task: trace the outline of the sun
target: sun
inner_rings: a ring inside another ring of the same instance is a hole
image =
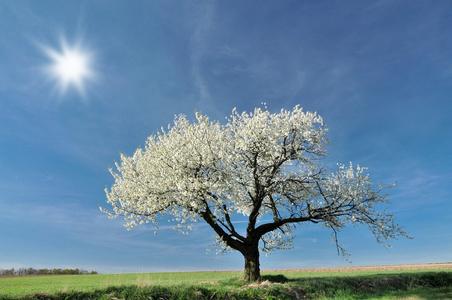
[[[56,86],[60,93],[60,95],[65,95],[69,89],[74,88],[77,90],[80,95],[85,96],[85,86],[87,82],[94,79],[95,75],[94,71],[92,69],[92,56],[87,50],[82,47],[80,42],[70,47],[63,37],[60,41],[60,49],[57,50],[49,47],[43,47],[44,52],[52,62],[46,66],[45,71],[56,84]]]
[[[86,77],[89,73],[89,65],[87,57],[81,52],[75,51],[69,49],[61,54],[55,57],[55,63],[53,68],[56,75],[66,84],[72,83],[78,86],[81,84],[82,79]]]

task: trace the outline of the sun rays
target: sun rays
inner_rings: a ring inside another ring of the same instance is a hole
[[[80,41],[73,45],[69,45],[64,38],[60,38],[60,48],[58,49],[51,48],[47,46],[41,46],[41,47],[46,55],[52,62],[45,67],[45,72],[55,84],[55,87],[61,96],[66,95],[70,89],[74,88],[82,97],[86,97],[86,83],[95,79],[95,74],[93,70],[93,58],[89,51],[82,46]]]

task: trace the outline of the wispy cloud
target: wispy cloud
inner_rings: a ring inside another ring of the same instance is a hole
[[[204,77],[203,70],[203,60],[209,49],[209,44],[208,46],[210,35],[212,34],[211,29],[214,25],[213,23],[215,11],[215,2],[209,2],[198,5],[192,4],[189,6],[195,6],[189,8],[189,19],[194,21],[193,28],[193,32],[190,39],[190,52],[191,70],[195,86],[198,88],[199,98],[196,104],[200,107],[210,107],[210,109],[214,109],[211,96],[210,88]]]

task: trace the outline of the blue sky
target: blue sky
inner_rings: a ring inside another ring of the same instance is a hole
[[[131,154],[150,135],[173,121],[174,115],[183,113],[193,120],[195,109],[223,122],[235,106],[239,111],[255,109],[263,101],[274,112],[299,105],[322,116],[328,126],[331,143],[327,164],[352,162],[368,167],[372,180],[386,184],[398,183],[390,192],[390,207],[397,219],[415,239],[392,241],[393,248],[388,249],[378,244],[365,228],[349,228],[339,236],[343,246],[350,252],[353,265],[442,262],[452,262],[452,129],[452,3],[447,1],[103,1],[22,1],[4,0],[0,5],[0,268],[32,268],[75,267],[107,273],[200,270],[243,270],[243,258],[237,253],[215,254],[215,250],[205,253],[213,243],[213,232],[206,224],[198,223],[189,235],[179,235],[164,226],[155,237],[153,227],[140,226],[128,232],[122,225],[122,220],[109,220],[97,207],[107,203],[103,188],[111,186],[113,179],[108,170],[119,158],[119,153]],[[337,254],[329,232],[311,224],[297,227],[294,249],[261,256],[261,269],[271,269],[340,266],[350,265]],[[81,88],[69,82],[65,89],[49,69],[53,62],[50,52],[61,54],[64,48],[79,51],[89,63],[90,77],[83,78]]]

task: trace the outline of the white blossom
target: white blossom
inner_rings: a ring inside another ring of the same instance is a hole
[[[337,172],[328,171],[320,162],[327,154],[326,148],[328,144],[327,130],[320,116],[296,106],[291,111],[282,109],[279,113],[271,113],[266,109],[257,108],[249,113],[233,110],[225,125],[211,120],[206,116],[196,112],[196,122],[191,122],[183,115],[176,116],[173,125],[149,137],[144,148],[140,148],[131,156],[121,155],[120,163],[116,163],[116,171],[110,170],[115,180],[110,189],[106,189],[107,201],[113,208],[112,212],[101,208],[113,218],[123,216],[128,229],[151,221],[158,227],[159,216],[172,215],[176,231],[185,233],[200,219],[208,223],[215,232],[218,244],[226,248],[237,250],[246,256],[250,248],[257,247],[260,239],[261,251],[290,248],[293,237],[292,228],[297,224],[304,222],[318,223],[331,230],[333,240],[341,253],[345,255],[345,250],[338,243],[338,234],[342,228],[350,224],[367,226],[380,243],[406,234],[394,221],[393,214],[378,210],[379,203],[386,203],[387,195],[382,193],[384,189],[380,184],[376,189],[364,167],[338,164]],[[244,215],[248,220],[246,232],[240,234],[233,221],[233,215]]]

